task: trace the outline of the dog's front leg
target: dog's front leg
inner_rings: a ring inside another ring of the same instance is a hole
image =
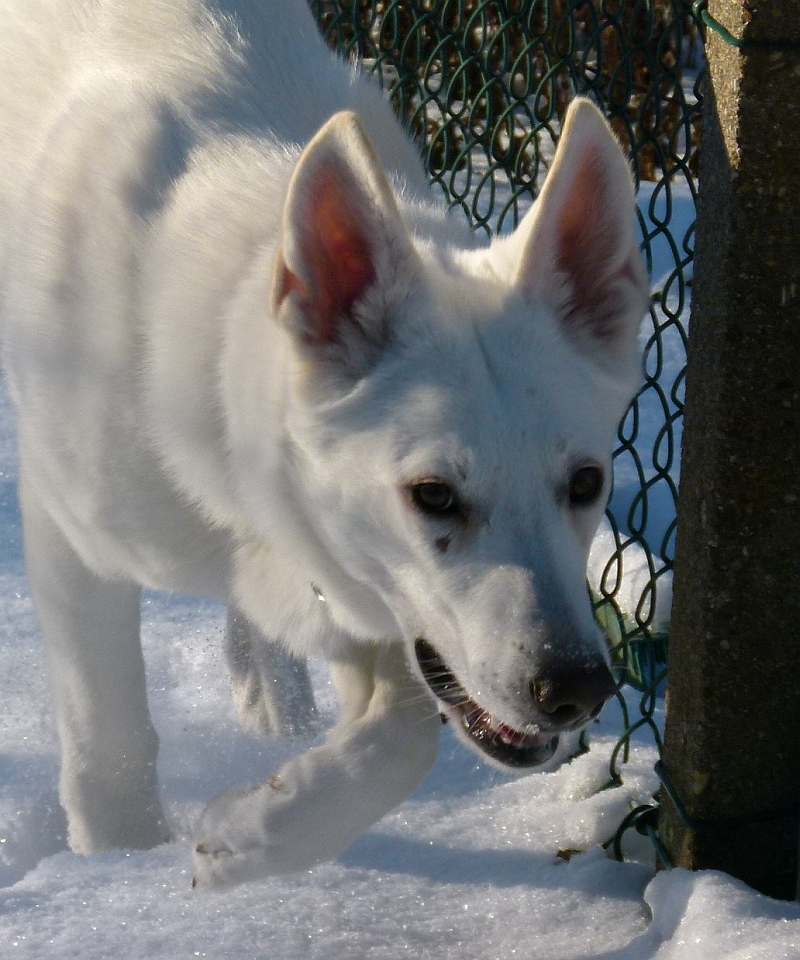
[[[325,743],[291,760],[262,786],[228,792],[214,799],[204,812],[196,838],[194,858],[195,880],[199,885],[221,885],[304,868],[336,857],[372,824],[412,793],[434,763],[440,724],[437,710],[421,684],[412,676],[402,644],[375,649],[364,648],[334,674],[339,685],[345,679],[351,693],[344,721],[332,730]]]
[[[158,795],[156,769],[158,741],[148,710],[143,657],[139,638],[140,590],[134,583],[102,580],[86,567],[31,490],[23,483],[21,489],[28,574],[45,641],[61,750],[60,799],[67,813],[70,846],[82,855],[117,847],[148,848],[169,839]]]

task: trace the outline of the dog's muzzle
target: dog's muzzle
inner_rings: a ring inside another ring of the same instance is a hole
[[[486,754],[495,761],[510,767],[535,767],[547,762],[553,755],[558,745],[558,736],[532,726],[529,731],[520,731],[496,720],[494,716],[469,697],[463,687],[433,646],[423,638],[418,638],[415,643],[415,652],[422,675],[434,696],[444,705],[446,714],[460,726],[476,749]]]

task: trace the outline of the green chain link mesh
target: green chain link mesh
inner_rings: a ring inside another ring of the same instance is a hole
[[[603,575],[593,590],[598,618],[609,634],[625,682],[641,693],[637,714],[620,698],[625,725],[610,761],[608,786],[619,784],[634,732],[646,727],[660,752],[661,738],[653,713],[666,680],[667,625],[656,620],[658,590],[671,577],[675,539],[679,434],[682,415],[690,267],[693,256],[694,214],[682,220],[674,216],[673,193],[678,189],[694,205],[701,133],[700,81],[704,65],[702,38],[687,0],[309,0],[328,44],[346,56],[360,59],[387,90],[394,107],[418,141],[433,184],[440,188],[449,204],[461,207],[473,226],[489,234],[513,229],[541,186],[553,156],[566,108],[576,94],[588,95],[601,107],[631,160],[635,174],[643,252],[655,286],[644,341],[644,384],[619,428],[614,477],[627,476],[626,495],[613,497],[607,514],[612,536]],[[623,611],[618,602],[628,557],[646,561],[647,576],[637,599]],[[632,811],[620,829],[633,825],[655,838],[650,805]],[[650,442],[645,450],[640,434],[643,417],[648,420]],[[682,362],[674,364],[676,337]],[[620,830],[614,848],[621,857]]]

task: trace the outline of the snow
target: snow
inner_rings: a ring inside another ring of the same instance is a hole
[[[425,958],[560,960],[798,960],[800,956],[800,907],[768,900],[722,874],[675,871],[655,876],[648,841],[632,832],[625,839],[626,864],[612,862],[601,848],[631,806],[648,800],[655,787],[655,748],[648,740],[634,741],[623,787],[604,791],[610,754],[622,724],[619,709],[610,705],[593,731],[592,750],[556,772],[509,779],[481,764],[444,729],[442,753],[433,773],[416,795],[373,828],[340,860],[294,876],[270,879],[216,894],[192,891],[189,840],[193,824],[208,799],[229,785],[260,780],[303,744],[253,739],[239,729],[234,719],[221,648],[223,611],[212,603],[151,593],[145,600],[143,634],[152,709],[161,738],[160,777],[174,841],[149,852],[118,851],[83,859],[65,850],[65,824],[56,796],[57,750],[47,689],[44,657],[23,572],[12,413],[4,393],[0,397],[0,723],[0,957],[33,960],[173,960],[177,958],[391,960],[407,955]],[[647,572],[635,545],[627,550],[622,598],[626,610],[635,605]],[[313,678],[324,714],[333,720],[333,695],[323,666],[313,665]],[[593,576],[607,557],[607,532],[596,547]],[[666,352],[669,371],[683,362],[678,341]],[[663,526],[671,516],[667,500],[649,519]],[[631,480],[620,470],[616,495],[623,496]],[[643,429],[658,430],[657,409]],[[558,851],[583,850],[565,863]],[[688,196],[684,191],[682,215],[689,217]]]

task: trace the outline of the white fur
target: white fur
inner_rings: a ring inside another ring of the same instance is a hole
[[[588,460],[608,467],[614,431],[636,384],[635,334],[647,291],[632,232],[632,189],[624,160],[599,113],[584,100],[573,105],[544,195],[515,234],[485,248],[429,197],[419,157],[376,88],[326,51],[304,0],[0,0],[0,165],[2,295],[6,370],[19,415],[23,510],[30,577],[48,649],[63,752],[61,791],[75,851],[154,844],[167,835],[154,777],[157,741],[147,710],[138,627],[139,586],[186,591],[230,600],[229,656],[243,720],[264,729],[315,720],[306,675],[283,651],[330,658],[343,717],[324,745],[291,761],[266,785],[217,797],[200,823],[195,863],[199,882],[221,883],[304,866],[337,853],[414,788],[433,762],[438,717],[415,666],[414,639],[430,638],[472,696],[503,722],[523,729],[535,720],[528,685],[545,656],[596,659],[603,651],[583,587],[586,554],[604,502],[576,511],[563,501],[570,470]],[[421,517],[410,505],[406,485],[434,474],[456,485],[472,510],[462,526]],[[343,310],[328,307],[353,286],[360,294]],[[356,253],[325,270],[330,250]],[[356,282],[366,261],[372,278],[363,291]]]

